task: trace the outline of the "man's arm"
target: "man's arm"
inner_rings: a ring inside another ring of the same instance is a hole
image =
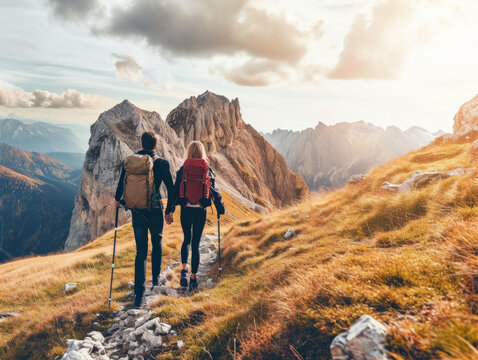
[[[124,192],[123,186],[124,184],[125,170],[123,166],[122,168],[119,181],[117,187],[115,198],[116,201],[120,201],[123,195],[123,190]]]
[[[168,188],[168,201],[166,209],[166,214],[173,212],[175,208],[179,194],[179,189],[181,181],[182,174],[182,170],[181,169],[177,172],[176,179],[174,185],[173,185],[171,176],[169,172],[168,171],[171,181],[171,186],[169,190]]]

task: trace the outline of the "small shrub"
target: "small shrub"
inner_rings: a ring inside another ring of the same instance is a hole
[[[471,207],[468,206],[460,208],[457,210],[457,214],[464,219],[467,220],[478,215],[478,206],[475,206]]]
[[[392,265],[381,272],[377,275],[378,279],[377,280],[382,283],[388,286],[393,287],[398,287],[411,286],[416,284],[416,280],[413,275],[413,274],[403,267],[400,267],[396,265]]]

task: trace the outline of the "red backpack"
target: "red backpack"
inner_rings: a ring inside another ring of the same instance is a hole
[[[180,186],[180,200],[182,197],[182,203],[187,204],[197,205],[202,198],[209,199],[210,183],[211,179],[209,175],[209,166],[207,161],[203,159],[187,159],[183,165],[182,178]]]

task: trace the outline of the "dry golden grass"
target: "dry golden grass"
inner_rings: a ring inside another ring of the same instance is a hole
[[[290,208],[261,216],[245,213],[237,202],[228,198],[228,207],[238,217],[224,228],[223,275],[215,288],[188,298],[161,298],[156,305],[156,311],[163,321],[172,323],[186,343],[180,353],[171,347],[159,359],[231,359],[235,346],[240,359],[330,359],[329,346],[334,336],[345,330],[361,315],[368,313],[391,327],[387,347],[395,359],[476,359],[478,308],[478,212],[477,208],[478,184],[475,172],[451,178],[408,193],[394,194],[379,189],[383,181],[401,182],[417,171],[437,171],[474,167],[476,160],[470,144],[433,145],[406,155],[372,171],[363,182],[313,197]],[[22,318],[0,323],[3,348],[20,358],[24,347],[45,347],[37,353],[51,355],[63,350],[62,339],[78,332],[79,337],[88,329],[95,312],[104,310],[108,284],[112,233],[73,253],[21,260],[0,266],[0,285],[7,290],[0,295],[0,310],[21,310]],[[119,299],[126,291],[125,283],[132,278],[134,249],[130,229],[127,225],[120,230],[120,250],[114,297]],[[164,246],[166,250],[165,262],[177,261],[181,234],[176,222],[174,227],[166,228]],[[81,283],[78,293],[66,296],[62,292],[63,283],[76,280]],[[289,227],[296,229],[299,234],[288,241],[282,238]],[[62,335],[39,329],[45,324],[51,327],[60,326]],[[24,338],[35,337],[17,345],[10,341]],[[77,313],[85,314],[79,320]]]
[[[110,231],[99,239],[71,253],[24,258],[0,265],[0,312],[13,311],[20,313],[19,317],[10,318],[0,322],[0,359],[48,359],[64,351],[64,339],[84,336],[91,328],[97,313],[106,313],[107,308],[113,239],[114,232]],[[127,282],[133,280],[135,247],[131,225],[127,224],[119,228],[118,232],[113,299],[121,299],[128,291]],[[179,221],[179,211],[176,211],[173,226],[165,226],[163,242],[163,268],[170,263],[179,260],[179,253],[182,240],[182,233]],[[245,216],[251,212],[233,198],[224,193],[226,205],[229,212],[222,220],[225,231],[235,218]],[[216,215],[209,210],[206,233],[216,233]],[[64,292],[64,285],[70,282],[79,282],[78,289],[69,295]],[[118,308],[117,303],[113,302],[113,308]]]
[[[162,299],[157,305],[158,315],[181,329],[182,337],[186,339],[186,347],[180,357],[189,359],[231,358],[235,338],[239,359],[296,359],[298,355],[305,359],[330,359],[329,346],[334,336],[345,330],[362,314],[371,314],[391,327],[388,348],[397,359],[476,359],[478,309],[476,299],[478,234],[476,202],[478,195],[477,173],[451,178],[422,189],[403,194],[388,193],[379,188],[383,181],[401,182],[417,171],[441,171],[474,166],[475,159],[469,144],[433,146],[411,153],[372,171],[364,182],[318,196],[286,210],[273,212],[259,219],[244,219],[233,225],[223,241],[225,250],[224,259],[226,272],[217,287],[209,291],[211,296],[198,295],[189,299]],[[288,228],[295,228],[300,234],[288,242],[282,237]],[[173,351],[159,358],[177,358],[180,354]]]

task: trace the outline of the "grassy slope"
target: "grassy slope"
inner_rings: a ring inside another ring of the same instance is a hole
[[[476,205],[478,186],[475,173],[451,178],[409,193],[393,194],[379,189],[383,181],[401,182],[416,170],[435,171],[475,166],[476,158],[469,144],[432,145],[404,156],[371,172],[365,181],[316,197],[291,208],[263,216],[243,214],[238,206],[232,211],[241,219],[227,226],[224,233],[224,275],[216,288],[189,298],[174,299],[163,297],[156,306],[157,313],[164,321],[172,323],[186,342],[180,354],[185,359],[232,358],[235,338],[237,352],[242,359],[329,358],[328,348],[333,337],[346,329],[361,315],[369,314],[390,325],[389,350],[406,359],[474,359],[471,346],[478,346],[478,306],[476,301],[478,213]],[[40,355],[62,352],[63,338],[84,335],[96,312],[104,310],[108,285],[112,234],[111,233],[74,253],[22,260],[0,266],[0,311],[16,309],[23,311],[21,318],[0,323],[0,345],[19,356],[24,349],[30,348]],[[132,278],[133,245],[130,227],[121,228],[115,295],[117,299],[126,293],[126,282]],[[167,263],[178,260],[180,234],[177,223],[166,231],[164,245]],[[70,281],[80,281],[80,291],[66,297],[62,290],[63,284]],[[300,234],[288,241],[283,239],[284,232],[293,226]],[[179,358],[179,353],[171,347],[160,358]]]
[[[15,311],[20,313],[20,317],[10,318],[0,322],[0,359],[50,359],[65,350],[65,338],[81,338],[91,329],[97,313],[105,313],[107,309],[113,238],[113,232],[111,231],[95,241],[71,253],[25,258],[0,265],[0,312]],[[128,291],[127,282],[133,280],[135,247],[131,225],[125,225],[119,229],[118,236],[113,299],[122,299]],[[170,263],[178,261],[182,238],[179,221],[179,211],[176,211],[174,225],[165,227],[163,243],[163,268]],[[224,194],[227,208],[230,213],[222,221],[225,231],[235,218],[242,218],[251,213],[234,199]],[[215,216],[209,210],[205,233],[216,233]],[[65,294],[63,287],[68,282],[79,282],[78,290],[71,294]],[[117,308],[117,303],[113,303],[112,307]]]
[[[465,341],[474,346],[478,346],[477,307],[473,278],[476,282],[477,261],[478,209],[475,205],[478,192],[476,173],[452,178],[406,194],[392,194],[379,189],[383,181],[402,182],[416,170],[435,171],[475,166],[470,144],[430,146],[402,157],[371,172],[364,182],[328,193],[289,209],[276,212],[260,218],[240,221],[229,232],[224,240],[226,271],[220,283],[207,297],[201,294],[189,299],[162,299],[157,306],[158,315],[182,330],[187,348],[180,353],[184,359],[232,358],[236,338],[236,350],[242,359],[329,358],[329,346],[334,336],[347,329],[360,315],[369,314],[391,326],[388,349],[406,359],[477,358],[454,353],[472,351]],[[288,228],[296,228],[300,234],[287,242],[282,237]],[[177,358],[179,353],[170,352],[161,358]]]

